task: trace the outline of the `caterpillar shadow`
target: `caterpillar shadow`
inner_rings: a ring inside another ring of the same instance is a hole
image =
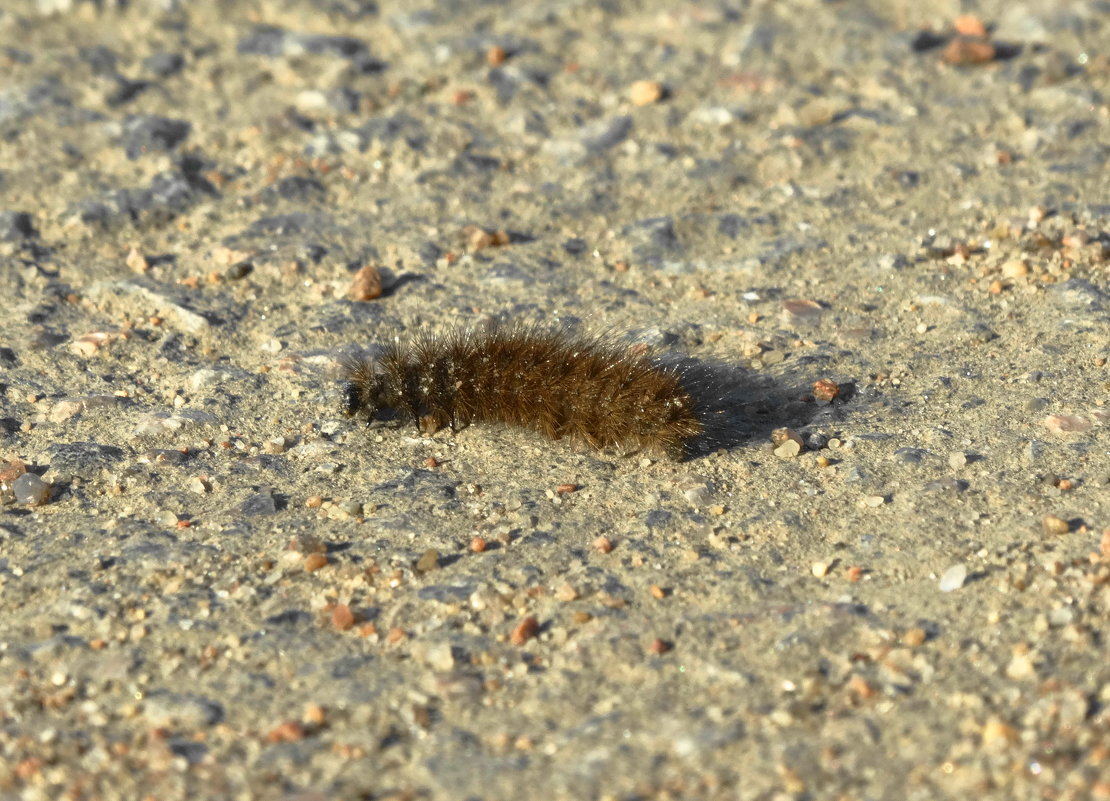
[[[695,459],[723,449],[730,450],[752,441],[768,441],[776,428],[803,428],[817,422],[828,423],[843,417],[843,401],[850,399],[855,388],[851,385],[842,386],[842,394],[832,403],[815,402],[807,383],[788,379],[779,379],[734,365],[704,361],[687,357],[670,362],[682,375],[683,384],[695,402],[695,412],[703,425],[703,431],[687,443],[688,458]]]

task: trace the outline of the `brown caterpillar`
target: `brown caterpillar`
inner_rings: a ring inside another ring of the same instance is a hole
[[[342,389],[342,411],[348,416],[365,413],[369,422],[380,409],[395,409],[410,417],[420,432],[430,434],[446,426],[454,431],[473,422],[499,422],[534,429],[553,439],[575,438],[597,449],[655,450],[677,459],[685,458],[689,440],[702,432],[703,426],[695,412],[695,400],[682,384],[682,372],[596,336],[581,336],[537,326],[494,327],[486,331],[464,330],[437,336],[424,334],[405,344],[392,342],[379,358],[355,357],[344,361],[345,382]]]

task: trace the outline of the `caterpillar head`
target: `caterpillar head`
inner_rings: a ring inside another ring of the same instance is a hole
[[[366,357],[356,357],[343,360],[343,372],[346,380],[341,385],[340,409],[345,416],[349,417],[364,414],[369,422],[383,405],[383,377],[372,360]]]

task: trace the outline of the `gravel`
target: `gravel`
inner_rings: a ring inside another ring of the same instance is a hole
[[[1106,514],[1109,210],[1106,162],[1107,16],[1097,3],[986,3],[956,19],[946,3],[573,4],[566,2],[412,4],[358,0],[222,2],[11,0],[0,9],[0,276],[6,294],[0,346],[0,798],[521,798],[1030,798],[1110,797],[1110,668],[1105,657],[1110,601],[1110,522]],[[575,326],[681,366],[707,424],[690,461],[584,449],[505,426],[479,425],[429,438],[385,415],[367,427],[340,415],[338,379],[344,355],[379,354],[394,339],[496,320]]]

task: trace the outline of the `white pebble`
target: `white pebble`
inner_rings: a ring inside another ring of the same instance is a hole
[[[960,563],[952,566],[947,569],[941,577],[939,581],[939,588],[941,592],[950,592],[962,588],[969,572],[965,564]]]
[[[12,482],[12,490],[17,503],[22,505],[39,506],[45,504],[49,498],[51,488],[49,484],[33,473],[24,473]]]

